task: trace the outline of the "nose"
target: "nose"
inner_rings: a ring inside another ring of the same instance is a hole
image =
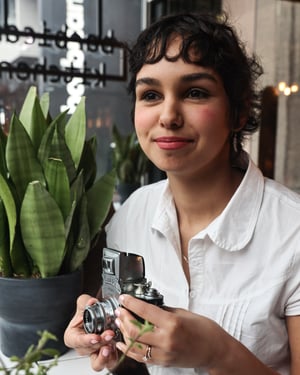
[[[181,112],[179,103],[173,98],[165,98],[164,102],[162,104],[160,116],[159,120],[161,126],[166,128],[169,129],[175,129],[179,128],[183,126],[183,117]]]

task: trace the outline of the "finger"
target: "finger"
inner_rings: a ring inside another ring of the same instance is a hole
[[[156,306],[141,300],[135,298],[129,295],[124,294],[119,297],[120,303],[123,307],[132,312],[141,318],[150,322],[158,328],[162,319],[167,319],[169,315],[169,312],[164,310],[162,307]]]
[[[118,358],[118,354],[115,345],[110,344],[112,345],[107,345],[102,347],[99,351],[96,351],[90,354],[90,358],[91,366],[95,371],[99,371],[105,368],[112,368],[116,365]]]
[[[115,312],[117,317],[115,320],[115,323],[120,330],[122,334],[124,340],[127,345],[130,345],[134,341],[138,341],[139,344],[149,342],[146,340],[151,340],[147,335],[149,332],[153,332],[154,326],[146,322],[144,324],[137,320],[138,319],[129,312],[129,311],[124,308],[119,307]],[[155,341],[155,338],[152,338],[152,342]]]
[[[84,294],[82,295],[80,295],[77,299],[77,312],[81,312],[82,313],[86,307],[87,306],[91,305],[97,302],[99,300],[95,298],[90,296],[91,295]]]
[[[134,324],[133,321],[135,318],[131,315],[129,311],[124,308],[119,307],[116,312],[116,315],[119,316],[115,321],[117,325],[121,331],[123,336],[124,342],[119,342],[116,344],[119,350],[121,350],[126,356],[130,356],[131,358],[140,362],[145,362],[145,360],[150,360],[148,354],[145,358],[145,353],[150,353],[153,347],[148,343],[152,342],[156,343],[156,339],[148,337],[146,332],[150,332],[148,330],[148,326],[144,325],[142,326]],[[150,325],[151,333],[153,328]]]
[[[83,321],[83,313],[86,307],[86,306],[91,305],[97,302],[98,301],[97,299],[85,294],[83,294],[77,298],[76,307],[76,311],[74,315],[69,324],[69,328],[71,326],[76,326],[80,325]]]
[[[83,313],[86,307],[86,306],[91,305],[98,301],[98,300],[88,295],[82,295],[78,297],[76,311],[73,317],[69,323],[65,334],[66,335],[72,334],[72,331],[77,328],[83,331]]]
[[[66,345],[71,348],[75,349],[79,355],[89,355],[92,353],[113,342],[114,332],[109,330],[104,332],[101,336],[96,334],[76,334],[71,338],[72,344],[68,345],[69,344],[68,340],[65,340]]]
[[[160,336],[155,336],[152,334],[156,329],[156,333],[159,335],[159,330],[150,323],[146,322],[145,323],[137,322],[137,318],[130,313],[127,309],[119,307],[115,312],[116,316],[115,323],[121,332],[126,345],[130,346],[133,341],[138,341],[139,344],[152,344],[150,345],[156,344],[156,340],[160,340]]]
[[[129,345],[129,346],[122,342],[118,342],[116,345],[118,350],[119,350],[127,356],[133,359],[138,362],[144,363],[146,362],[152,364],[163,364],[163,361],[161,357],[162,352],[157,348],[150,345],[145,345],[138,343],[135,344],[137,345]]]
[[[125,344],[127,343],[119,342],[116,345],[117,347],[122,353],[138,362],[144,362],[144,358],[147,348],[147,346],[140,344],[140,346],[137,346],[133,345],[130,349],[130,344],[128,345]]]

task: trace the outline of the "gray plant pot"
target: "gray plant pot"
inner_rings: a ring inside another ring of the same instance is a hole
[[[24,355],[30,345],[36,344],[39,338],[37,332],[47,330],[58,337],[58,341],[48,341],[48,347],[55,348],[62,354],[66,352],[68,348],[64,344],[63,337],[65,329],[75,311],[76,303],[77,298],[81,292],[81,286],[82,282],[81,271],[77,271],[73,273],[54,277],[39,279],[26,279],[8,278],[0,277],[0,348],[3,354],[9,357],[16,355],[20,357]]]

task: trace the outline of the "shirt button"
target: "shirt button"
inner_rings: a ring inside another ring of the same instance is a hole
[[[196,296],[196,292],[194,291],[190,291],[189,296],[191,297],[189,298],[194,298]]]

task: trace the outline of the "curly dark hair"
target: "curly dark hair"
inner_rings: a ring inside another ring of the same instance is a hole
[[[136,42],[129,51],[129,69],[131,76],[128,89],[133,99],[133,106],[136,99],[135,92],[136,76],[144,64],[154,64],[164,58],[170,61],[175,61],[181,57],[185,62],[196,64],[214,69],[222,79],[225,90],[229,99],[232,125],[231,134],[231,157],[234,158],[240,154],[245,136],[253,133],[259,128],[260,110],[260,93],[255,85],[263,70],[255,55],[248,56],[244,45],[238,37],[234,28],[230,24],[226,14],[216,16],[209,14],[193,14],[189,13],[166,16],[151,25],[140,34]],[[167,50],[170,40],[178,35],[182,41],[180,50],[177,56],[167,57]],[[241,118],[246,119],[241,126]]]

